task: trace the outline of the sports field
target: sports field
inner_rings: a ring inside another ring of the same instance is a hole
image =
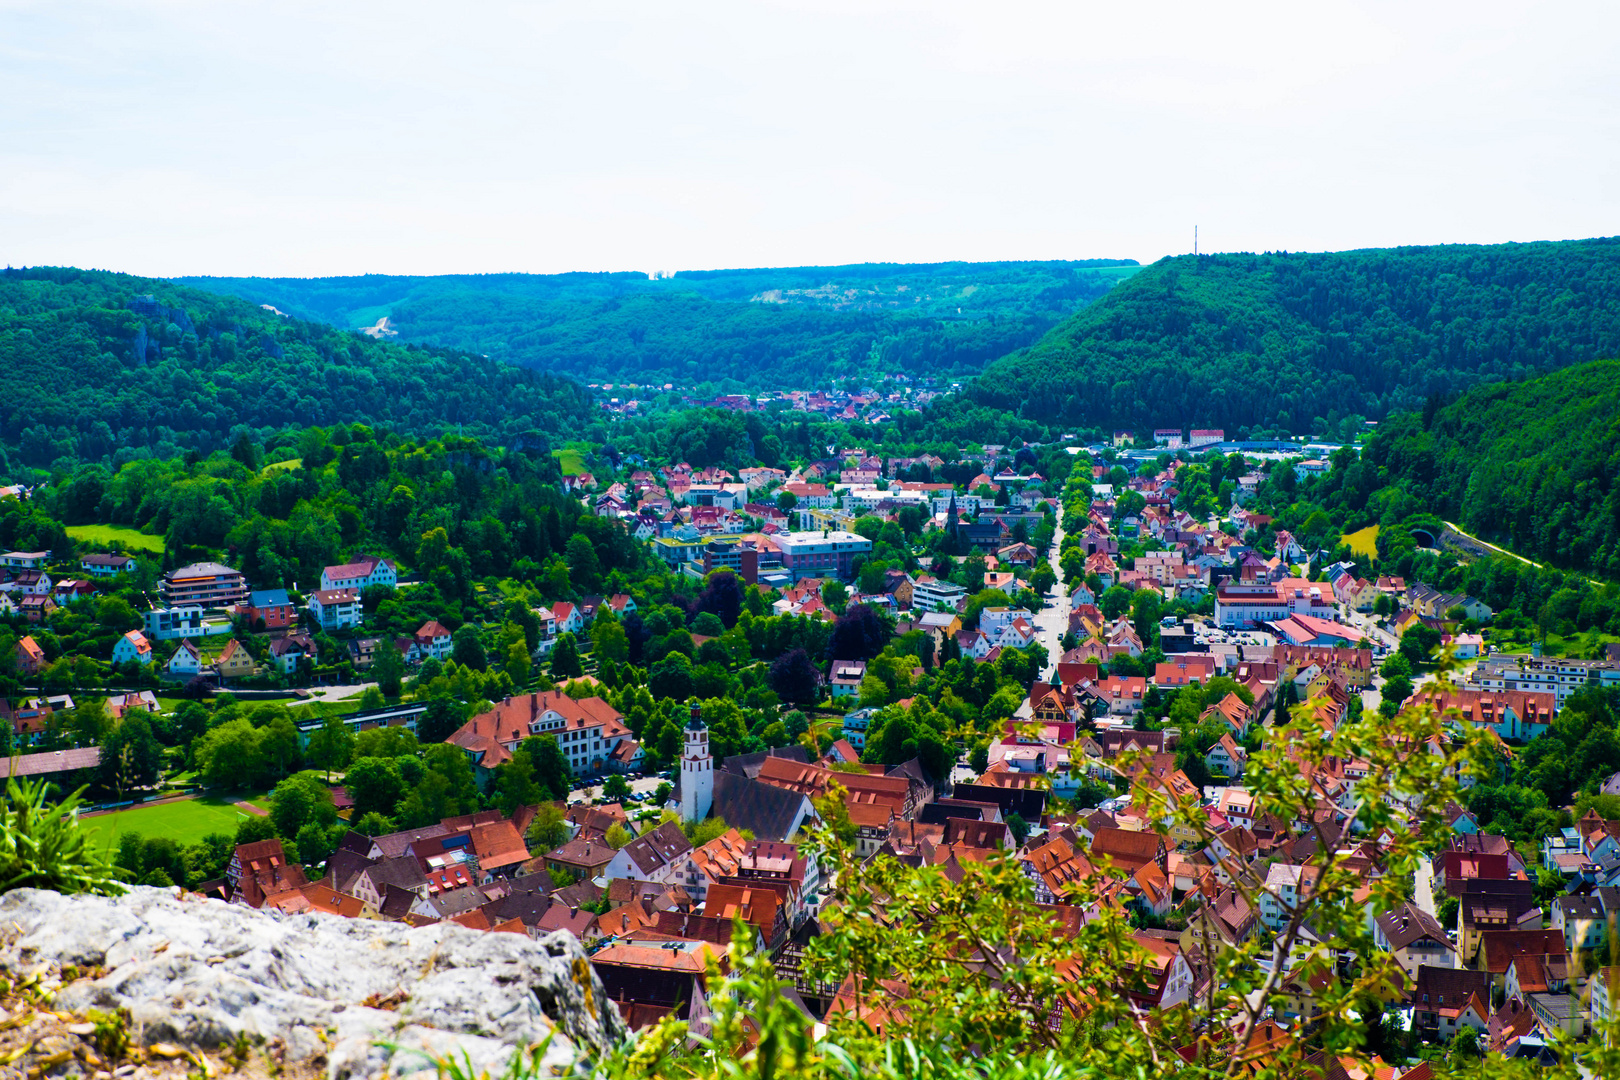
[[[131,528],[113,525],[96,524],[67,526],[66,531],[74,539],[102,546],[117,544],[126,550],[142,550],[160,553],[164,550],[164,541],[162,537],[145,534]]]
[[[234,835],[238,823],[247,815],[226,798],[206,797],[145,806],[82,818],[81,825],[97,845],[116,845],[118,834],[135,831],[145,837],[168,836],[184,846],[197,842],[210,833]],[[268,802],[263,793],[251,793],[247,797],[254,805],[267,806]]]

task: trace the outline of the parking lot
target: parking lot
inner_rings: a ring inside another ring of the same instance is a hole
[[[669,783],[674,787],[674,779],[665,779],[656,774],[628,778],[631,791],[641,799],[631,801],[657,809],[650,800],[660,783]],[[568,799],[570,803],[590,802],[604,798],[601,782],[592,785],[575,787],[570,791]]]

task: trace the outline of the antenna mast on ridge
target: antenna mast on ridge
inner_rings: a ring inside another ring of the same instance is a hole
[[[1193,254],[1196,256],[1198,252],[1198,228],[1195,224],[1195,237],[1194,250]]]

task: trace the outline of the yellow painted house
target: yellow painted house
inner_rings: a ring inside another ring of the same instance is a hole
[[[213,666],[216,671],[224,679],[252,676],[256,671],[258,666],[251,654],[237,639],[232,638],[226,645]]]

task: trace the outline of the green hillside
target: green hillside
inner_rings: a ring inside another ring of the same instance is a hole
[[[1620,355],[1620,239],[1485,246],[1412,247],[1317,254],[1274,253],[1173,257],[1152,265],[1030,346],[990,366],[958,408],[990,407],[1046,424],[1102,428],[1219,427],[1235,433],[1282,429],[1296,433],[1340,434],[1367,419],[1419,407],[1430,395],[1455,393],[1477,383],[1515,379],[1568,364]]]
[[[1620,361],[1603,361],[1574,367],[1524,382],[1477,387],[1447,406],[1394,417],[1365,448],[1365,465],[1392,479],[1417,502],[1475,534],[1535,560],[1620,580]]]
[[[936,378],[965,377],[1012,350],[1025,345],[1138,269],[1133,261],[1093,260],[1060,262],[957,263],[691,271],[655,278],[640,273],[506,274],[418,277],[384,276],[309,279],[185,278],[182,283],[246,298],[295,315],[349,328],[375,325],[384,316],[400,340],[467,350],[535,368],[594,380],[713,385],[729,389],[824,387],[840,377],[872,382],[899,373]]]
[[[275,314],[249,302],[149,278],[68,268],[32,268],[0,271],[0,365],[8,374],[8,392],[0,402],[0,473],[21,466],[45,468],[60,460],[121,460],[150,451],[162,457],[229,446],[244,426],[261,434],[290,425],[379,424],[405,434],[426,434],[453,428],[498,442],[526,433],[580,431],[591,417],[586,392],[576,383],[448,349],[381,343],[322,324]]]

